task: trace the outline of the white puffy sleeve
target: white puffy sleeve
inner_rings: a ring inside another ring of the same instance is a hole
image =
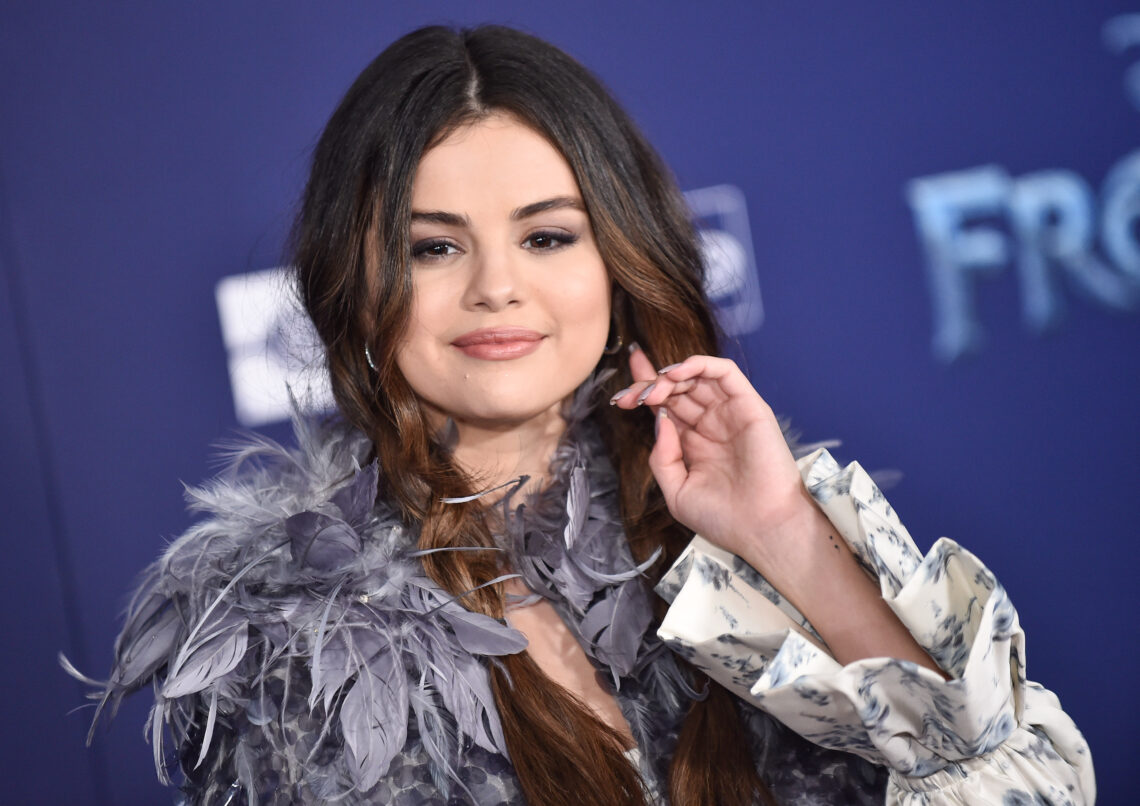
[[[872,657],[841,667],[803,616],[748,564],[697,536],[656,588],[671,604],[658,633],[669,646],[722,684],[818,745],[851,752],[891,769],[887,804],[1092,803],[1096,793],[1089,747],[1055,695],[1025,678],[1024,637],[1015,608],[991,572],[976,557],[951,540],[942,537],[924,558],[867,472],[854,462],[842,470],[826,450],[819,450],[798,462],[807,489],[870,574],[877,577],[887,604],[950,679],[908,661]]]

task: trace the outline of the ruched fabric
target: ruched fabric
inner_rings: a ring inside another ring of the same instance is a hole
[[[889,658],[871,658],[840,666],[808,621],[748,564],[697,536],[656,588],[671,604],[658,635],[674,650],[744,699],[819,746],[850,752],[891,770],[887,804],[1092,803],[1096,796],[1090,748],[1052,693],[1026,679],[1024,639],[1016,611],[1004,589],[982,562],[951,539],[941,538],[924,558],[874,482],[856,462],[841,469],[826,450],[818,450],[798,462],[805,486],[871,576],[878,579],[883,597],[918,642],[949,676],[948,680],[913,663]]]

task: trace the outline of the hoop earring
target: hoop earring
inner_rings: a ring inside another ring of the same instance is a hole
[[[379,372],[378,368],[375,363],[372,356],[368,345],[366,343],[364,346],[364,353],[368,366],[375,372]]]
[[[623,345],[623,339],[619,328],[614,328],[617,332],[617,337],[616,342],[612,346],[608,345],[603,349],[603,354],[609,356],[616,355],[621,349]]]

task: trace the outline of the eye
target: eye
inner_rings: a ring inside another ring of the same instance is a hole
[[[412,247],[412,259],[419,261],[438,261],[460,252],[459,248],[452,242],[442,239],[428,239],[415,243]]]
[[[523,242],[523,248],[538,251],[554,251],[572,245],[578,240],[579,236],[568,232],[557,230],[540,230],[529,235]]]

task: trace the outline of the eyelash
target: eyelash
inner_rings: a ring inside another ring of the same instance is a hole
[[[412,256],[413,260],[433,261],[443,260],[452,253],[438,254],[432,254],[431,251],[442,247],[458,251],[456,246],[452,243],[446,240],[440,239],[431,239],[415,244],[412,249]]]
[[[572,245],[579,240],[579,235],[563,231],[545,230],[541,230],[528,236],[523,244],[531,243],[532,245],[526,248],[536,251],[557,251],[561,249]],[[533,242],[539,239],[545,239],[551,242],[551,246],[543,247],[534,246]]]
[[[580,236],[576,234],[557,230],[540,230],[529,235],[523,242],[523,247],[531,251],[558,251],[574,244],[578,241]],[[442,260],[459,251],[458,247],[449,240],[441,239],[430,239],[414,244],[412,250],[412,260],[433,262]],[[544,240],[549,242],[549,246],[538,246],[533,243],[538,240]],[[440,249],[455,250],[439,254],[432,251]]]

